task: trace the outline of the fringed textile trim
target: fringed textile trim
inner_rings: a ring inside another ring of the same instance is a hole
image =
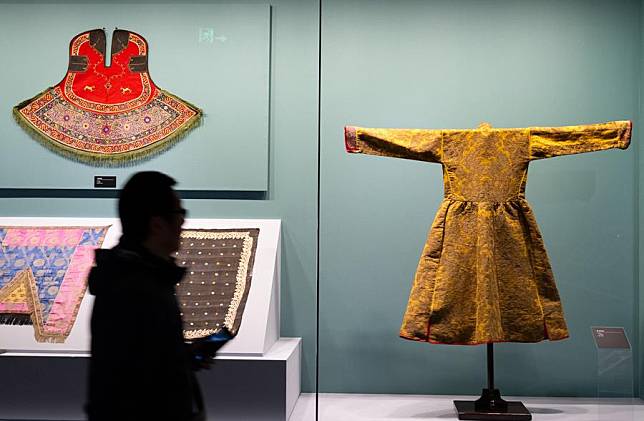
[[[7,313],[5,314],[0,314],[0,325],[33,325],[30,314]]]
[[[20,113],[21,109],[54,87],[46,89],[33,97],[13,107],[13,115],[16,122],[30,134],[32,138],[48,149],[63,157],[85,164],[98,167],[122,167],[133,166],[157,156],[170,149],[190,132],[201,124],[203,111],[194,105],[162,89],[157,89],[162,93],[184,103],[195,111],[195,115],[186,121],[182,126],[166,137],[145,147],[127,152],[109,155],[89,152],[69,147],[48,136],[39,130],[27,119]]]

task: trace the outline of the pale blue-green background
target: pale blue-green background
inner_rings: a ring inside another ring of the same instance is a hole
[[[3,99],[0,105],[0,136],[9,153],[0,154],[0,187],[23,188],[93,188],[93,175],[116,175],[120,187],[133,172],[152,169],[170,172],[183,182],[183,189],[206,190],[266,191],[268,187],[269,139],[270,6],[266,4],[200,4],[184,5],[114,4],[104,2],[79,6],[75,4],[42,5],[2,4],[0,16],[0,49],[7,52],[0,67],[0,90]],[[202,124],[173,146],[171,150],[144,161],[108,168],[74,162],[53,153],[34,140],[13,119],[11,112],[13,106],[60,82],[67,70],[69,41],[77,34],[94,28],[105,28],[110,37],[114,27],[131,30],[142,35],[149,42],[149,74],[157,86],[203,109]],[[199,33],[209,34],[211,29],[213,38],[211,43]],[[35,166],[40,171],[24,171]]]
[[[641,270],[644,268],[644,218],[641,217],[641,213],[644,208],[644,163],[641,161],[644,156],[644,142],[642,142],[640,136],[638,148],[635,149],[638,175],[637,180],[638,184],[638,188],[635,193],[638,198],[635,204],[638,238],[636,253],[639,257],[635,271],[638,281],[633,295],[638,302],[639,317],[637,319],[639,323],[639,334],[637,343],[641,345],[644,339],[644,271]],[[640,40],[639,59],[636,67],[639,74],[639,117],[638,119],[640,127],[644,124],[644,104],[643,100],[644,88],[644,1],[640,0],[639,20],[640,26]],[[640,397],[644,399],[644,347],[640,347],[640,351],[636,355],[634,359],[638,371]]]
[[[320,151],[320,391],[372,393],[478,393],[484,382],[484,348],[421,344],[396,337],[420,251],[443,193],[440,166],[410,161],[345,154],[341,127],[347,124],[379,127],[473,127],[485,120],[498,127],[589,123],[617,119],[632,119],[637,123],[632,148],[545,160],[531,164],[527,192],[541,228],[559,286],[572,337],[568,341],[534,344],[501,344],[497,346],[497,382],[505,394],[594,396],[597,359],[588,327],[601,324],[625,326],[641,362],[639,339],[644,336],[644,292],[637,284],[644,281],[641,271],[644,230],[638,216],[644,207],[639,190],[644,183],[639,160],[644,148],[637,134],[644,118],[640,104],[644,32],[641,1],[520,1],[502,0],[354,1],[328,0],[323,1]],[[279,218],[283,220],[282,336],[303,336],[303,391],[315,390],[318,125],[318,3],[314,1],[280,0],[272,2],[268,192],[265,200],[186,200],[186,206],[194,217]],[[5,198],[0,201],[0,216],[114,216],[115,200],[90,198]],[[0,40],[3,57],[18,48],[14,43]],[[637,369],[641,385],[644,373],[641,363]],[[23,26],[29,25],[30,16],[22,16]],[[260,4],[250,1],[235,4]]]
[[[270,146],[268,152],[268,191],[265,200],[185,200],[184,204],[194,218],[279,218],[283,221],[282,232],[281,336],[303,338],[302,367],[302,390],[310,392],[315,389],[316,287],[316,242],[318,75],[318,3],[314,1],[288,0],[271,1],[270,120]],[[116,217],[116,201],[112,199],[86,198],[0,198],[0,216],[77,216]],[[69,417],[74,418],[82,414],[81,402],[54,402],[45,395],[39,397],[38,405],[42,407],[72,407],[78,410]],[[3,57],[9,57],[22,46],[13,36],[11,40],[0,39],[0,51]],[[27,14],[17,17],[22,23],[20,31],[33,31],[32,18]],[[237,2],[233,9],[246,4],[264,9],[265,1]],[[159,26],[172,26],[176,20],[173,15],[165,15]],[[39,168],[25,161],[22,169],[38,176]],[[115,2],[113,8],[126,11],[130,8],[129,2]],[[240,165],[231,181],[242,176],[242,170],[254,170],[246,165]],[[35,404],[32,396],[26,396],[23,405],[26,411]],[[188,163],[168,171],[174,177],[179,170],[192,169]],[[11,379],[12,382],[28,382],[36,389],[33,378]],[[236,121],[242,129],[247,125],[241,112]],[[189,188],[180,176],[178,189]],[[20,403],[10,402],[0,406],[16,408]],[[186,14],[193,6],[186,2],[183,6]],[[228,1],[208,2],[227,7]],[[0,90],[0,99],[13,105]],[[0,16],[8,5],[0,2]],[[77,2],[80,11],[88,6],[83,2]],[[84,23],[89,17],[79,14],[80,23]],[[0,151],[2,155],[9,153],[10,149],[3,147]],[[22,79],[19,72],[11,76],[16,80]],[[75,163],[64,161],[71,168],[77,168]],[[154,3],[144,2],[150,8],[155,9]],[[33,84],[32,90],[40,89],[40,84]],[[0,375],[3,363],[9,363],[0,359]],[[261,105],[253,102],[247,105],[253,107]],[[157,80],[155,70],[151,68],[153,77]],[[176,153],[174,148],[165,154]]]
[[[417,263],[426,235],[443,195],[440,165],[396,159],[345,154],[342,142],[342,126],[385,127],[474,128],[483,120],[497,127],[554,126],[639,118],[640,5],[639,1],[400,1],[396,2],[327,0],[323,2],[322,50],[320,288],[320,388],[321,392],[477,394],[485,383],[485,347],[434,345],[398,339],[398,332]],[[569,341],[496,345],[497,385],[508,395],[595,396],[597,361],[590,330],[593,325],[623,326],[637,348],[636,252],[636,149],[640,146],[635,135],[635,147],[625,151],[617,150],[538,161],[530,165],[527,192],[543,234],[561,295],[571,335]]]

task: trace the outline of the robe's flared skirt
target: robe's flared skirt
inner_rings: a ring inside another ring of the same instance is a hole
[[[421,256],[400,333],[401,337],[413,340],[450,344],[474,344],[498,342],[538,342],[546,339],[555,340],[569,337],[559,296],[542,238],[531,210],[526,200],[521,198],[505,202],[483,202],[461,201],[446,198],[440,206]]]

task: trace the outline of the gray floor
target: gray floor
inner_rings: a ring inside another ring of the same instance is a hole
[[[392,395],[329,394],[319,394],[319,421],[377,420],[384,421],[457,420],[452,401],[454,399],[474,399],[474,397],[454,396]],[[521,400],[531,412],[534,421],[644,421],[644,401],[638,399],[630,400],[604,400],[581,398],[530,398],[522,397],[509,400]],[[302,394],[291,416],[289,421],[315,421],[315,394]]]

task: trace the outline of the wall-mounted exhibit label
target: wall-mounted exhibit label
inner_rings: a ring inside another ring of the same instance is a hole
[[[602,349],[630,349],[631,347],[624,330],[624,328],[618,327],[592,327],[591,329],[597,348]]]
[[[97,188],[116,188],[116,176],[94,176],[94,187]]]

